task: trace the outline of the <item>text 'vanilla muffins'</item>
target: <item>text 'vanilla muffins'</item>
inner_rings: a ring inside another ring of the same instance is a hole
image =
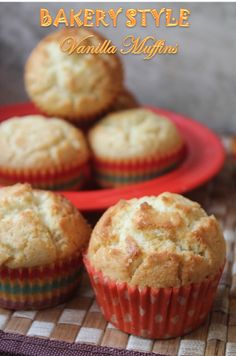
[[[89,132],[88,138],[93,154],[96,179],[99,184],[104,187],[114,187],[144,181],[159,176],[174,167],[183,159],[185,150],[184,142],[178,130],[174,124],[165,117],[158,115],[151,111],[143,108],[137,108],[113,113],[108,115],[94,126]]]
[[[86,29],[74,29],[70,28],[54,32],[42,39],[32,52],[26,64],[25,71],[25,83],[27,92],[31,99],[41,111],[51,116],[57,116],[72,120],[75,122],[83,122],[94,118],[101,113],[107,110],[113,104],[121,89],[123,80],[122,67],[118,57],[114,54],[96,54],[76,53],[76,50],[72,53],[64,52],[63,47],[68,48],[72,42],[75,48],[79,45],[87,47],[92,46],[97,46],[106,40],[97,33]]]
[[[18,184],[13,186],[0,189],[0,306],[12,309],[35,309],[48,307],[62,302],[72,294],[78,285],[80,274],[82,250],[86,247],[90,236],[90,228],[79,212],[65,198],[51,192],[34,190],[27,184]]]
[[[157,197],[146,197],[120,202],[106,211],[93,230],[87,253],[84,259],[99,304],[107,320],[123,331],[140,336],[154,338],[166,338],[179,336],[192,330],[201,324],[206,318],[211,307],[218,283],[223,269],[225,258],[225,243],[220,226],[214,216],[208,216],[200,205],[176,194],[164,193]]]
[[[87,179],[89,172],[88,159],[89,161],[89,150],[84,136],[82,132],[68,123],[60,119],[54,118],[48,119],[39,115],[31,115],[23,117],[15,117],[5,121],[0,124],[0,184],[9,185],[19,182],[23,183],[26,182],[30,183],[35,187],[56,190],[70,190],[80,188]]]

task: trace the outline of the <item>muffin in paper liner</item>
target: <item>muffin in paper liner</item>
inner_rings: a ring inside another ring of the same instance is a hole
[[[47,118],[41,115],[28,115],[20,117],[11,117],[0,124],[0,148],[1,152],[0,161],[0,185],[12,185],[16,183],[29,183],[35,188],[58,190],[69,190],[79,188],[86,180],[89,169],[89,164],[90,154],[86,139],[82,131],[76,128],[59,118]]]
[[[140,107],[140,105],[133,93],[124,87],[121,91],[116,99],[116,101],[110,109],[110,112],[120,111],[123,110],[136,108]]]
[[[0,306],[4,308],[19,310],[41,309],[57,305],[67,300],[71,296],[78,286],[80,280],[82,261],[81,253],[78,252],[69,258],[57,261],[57,262],[38,267],[10,268],[4,266],[0,267]]]
[[[80,189],[86,182],[90,176],[90,169],[89,162],[85,162],[79,165],[61,166],[61,167],[42,170],[22,169],[5,168],[1,167],[0,170],[0,185],[6,186],[7,185],[12,185],[16,183],[30,183],[33,188],[45,189],[56,190],[73,190]]]
[[[102,272],[95,270],[85,254],[84,261],[92,285],[96,295],[97,301],[104,315],[105,319],[124,332],[143,337],[158,339],[165,339],[180,336],[189,332],[201,325],[205,320],[211,308],[223,268],[213,277],[204,279],[201,283],[195,283],[185,286],[170,288],[149,288],[151,287],[140,288],[137,286],[130,286],[126,283],[115,282],[103,276]]]
[[[94,158],[94,167],[96,180],[99,185],[103,187],[116,187],[144,181],[149,180],[162,175],[175,168],[184,158],[186,154],[186,146],[183,144],[174,151],[169,154],[162,157],[152,157],[140,159],[114,161],[102,159],[102,160],[97,157]]]
[[[184,140],[176,125],[166,117],[157,114],[150,110],[141,107],[111,113],[107,115],[90,129],[88,133],[88,139],[94,161],[95,174],[97,181],[101,186],[108,187],[112,187],[145,181],[163,174],[167,171],[175,167],[184,156],[185,146]]]
[[[1,188],[0,193],[1,216],[0,223],[0,306],[12,309],[39,309],[55,305],[62,302],[68,298],[78,286],[83,250],[86,246],[90,236],[91,228],[77,209],[64,197],[49,191],[35,190],[28,184],[17,184],[12,186]]]

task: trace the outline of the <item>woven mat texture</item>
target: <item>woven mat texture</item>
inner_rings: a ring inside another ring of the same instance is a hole
[[[167,355],[189,356],[218,355],[236,356],[236,231],[236,165],[230,155],[222,172],[209,183],[189,194],[189,197],[201,203],[208,213],[214,213],[222,224],[227,247],[227,260],[212,311],[204,325],[195,331],[183,337],[169,340],[157,341],[135,337],[121,332],[105,321],[99,308],[96,303],[93,292],[90,286],[86,273],[83,274],[81,285],[76,296],[65,304],[54,308],[40,311],[13,311],[0,309],[0,330],[5,331],[0,333],[0,353],[7,350],[7,343],[11,338],[11,333],[40,338],[40,345],[46,349],[55,343],[49,340],[63,341],[59,354],[66,355],[77,345],[72,342],[121,349],[118,354],[126,355],[125,350],[130,350]],[[112,354],[111,349],[94,348],[90,345],[91,354],[102,355]],[[229,145],[228,138],[223,138],[226,149]],[[27,342],[36,338],[22,338]],[[81,349],[79,354],[89,354]],[[15,335],[12,339],[20,341]],[[23,347],[20,352],[25,352]],[[136,354],[131,352],[126,354]]]

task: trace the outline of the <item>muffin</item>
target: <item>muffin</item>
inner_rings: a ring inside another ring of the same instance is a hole
[[[95,173],[98,184],[104,187],[115,187],[143,181],[159,176],[173,168],[180,162],[184,155],[185,146],[182,138],[178,130],[174,124],[165,117],[158,115],[151,111],[143,108],[132,109],[110,114],[95,125],[89,132],[88,137],[91,148],[92,149]]]
[[[114,102],[121,89],[123,78],[121,62],[115,54],[107,54],[77,53],[76,51],[70,54],[64,51],[70,47],[72,42],[76,46],[84,46],[87,48],[104,43],[105,39],[100,35],[90,30],[80,28],[78,29],[71,28],[61,30],[50,34],[39,42],[29,57],[25,67],[25,84],[28,95],[38,108],[48,115],[53,116],[57,116],[77,122],[93,119],[99,114],[110,107]]]
[[[89,173],[89,150],[84,136],[82,132],[68,123],[60,119],[56,118],[47,119],[39,115],[31,115],[27,116],[10,118],[0,124],[0,185],[10,185],[18,182],[22,183],[26,182],[30,183],[35,187],[56,190],[68,190],[80,188],[86,180]]]
[[[0,307],[15,309],[35,309],[48,307],[63,302],[73,293],[79,282],[82,250],[86,245],[90,236],[90,228],[79,212],[63,197],[52,192],[33,190],[29,184],[18,184],[13,186],[0,189],[0,298]]]
[[[125,88],[124,87],[116,99],[115,103],[113,105],[110,110],[110,112],[114,112],[124,110],[136,108],[140,106],[137,100],[133,94],[128,90]]]
[[[177,194],[164,193],[156,197],[152,196],[120,202],[106,211],[93,230],[88,249],[84,259],[97,299],[106,319],[123,331],[140,336],[152,338],[166,338],[179,336],[190,331],[200,325],[206,318],[211,307],[219,279],[223,269],[225,258],[225,243],[220,226],[214,216],[208,216],[198,203],[193,202]]]
[[[236,136],[234,136],[231,140],[230,147],[230,151],[232,155],[233,158],[236,159]]]

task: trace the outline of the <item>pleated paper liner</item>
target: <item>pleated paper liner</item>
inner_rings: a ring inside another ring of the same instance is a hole
[[[0,267],[0,307],[11,309],[21,310],[40,309],[54,306],[63,302],[69,298],[74,292],[78,286],[80,280],[82,260],[81,254],[79,252],[66,259],[60,260],[54,263],[39,267],[19,268]]]
[[[103,276],[101,272],[94,269],[84,254],[84,262],[92,285],[95,292],[97,301],[100,306],[106,320],[110,322],[117,328],[127,333],[147,338],[162,339],[166,339],[183,335],[193,330],[202,324],[205,320],[211,308],[219,281],[222,273],[222,268],[214,277],[205,279],[200,283],[196,283],[186,286],[171,288],[158,288],[158,289],[147,287],[143,288],[139,288],[135,286],[130,286],[126,283],[117,283]]]
[[[38,170],[24,169],[0,168],[0,185],[12,185],[16,183],[29,183],[35,188],[41,189],[60,190],[73,190],[81,188],[88,178],[90,174],[90,170],[88,162],[83,163],[75,166],[65,166],[59,167],[55,170],[53,167],[49,170]]]
[[[94,162],[95,178],[98,184],[103,187],[117,187],[130,184],[144,181],[149,180],[162,175],[175,168],[184,158],[186,154],[186,146],[181,144],[181,147],[167,155],[160,157],[151,157],[143,159],[123,160],[112,160],[101,160],[97,158],[94,158]]]

